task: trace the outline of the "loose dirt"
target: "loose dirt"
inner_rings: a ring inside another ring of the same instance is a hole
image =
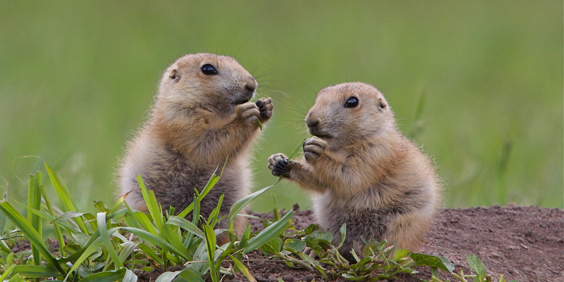
[[[535,207],[521,207],[513,205],[503,207],[495,206],[463,209],[446,209],[442,210],[427,237],[427,241],[422,253],[443,256],[449,259],[458,270],[462,268],[466,273],[470,273],[466,260],[466,254],[478,255],[496,282],[501,273],[509,281],[564,281],[564,210]],[[269,259],[257,250],[250,253],[244,263],[258,282],[278,281],[279,278],[286,282],[299,281],[324,281],[318,273],[302,269],[289,268],[282,261]],[[302,211],[295,205],[293,220],[296,228],[303,229],[315,221],[311,210]],[[430,280],[429,268],[419,267],[417,275],[404,275],[395,280],[408,282],[426,280]],[[263,220],[273,218],[272,214],[251,213],[259,218],[251,220],[252,231],[260,231],[263,227]],[[163,271],[159,269],[151,272],[137,273],[140,281],[155,281]],[[13,248],[14,252],[31,249],[28,241],[20,241]],[[225,276],[222,281],[248,281],[239,273],[237,277]],[[454,277],[445,272],[441,272],[441,279],[455,281]],[[50,248],[53,253],[57,245],[55,241],[50,242]],[[181,265],[167,270],[170,271],[181,270]],[[349,281],[342,278],[334,281]]]
[[[443,209],[428,235],[426,245],[422,253],[447,257],[458,269],[465,268],[465,273],[469,273],[465,254],[473,254],[478,256],[486,266],[495,282],[501,273],[509,281],[564,281],[564,210],[535,207],[521,207],[513,205],[503,207],[495,206],[463,209]],[[293,269],[278,261],[268,261],[260,252],[252,252],[249,257],[250,261],[245,263],[257,281],[278,281],[278,277],[285,281],[323,281],[322,277],[316,273],[301,269]],[[304,228],[315,221],[312,212],[298,210],[293,220],[297,228]],[[400,276],[396,281],[421,281],[420,279],[430,280],[430,273],[427,268],[416,268],[421,274]],[[262,229],[262,220],[252,220],[253,231]],[[223,281],[247,281],[244,277],[233,277],[226,276]],[[443,272],[441,277],[455,282],[455,278]],[[272,214],[255,214],[262,219],[272,218]],[[341,278],[336,281],[347,281]]]

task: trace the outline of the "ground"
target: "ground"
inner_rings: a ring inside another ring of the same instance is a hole
[[[509,281],[564,281],[564,210],[535,207],[523,207],[509,205],[505,207],[496,206],[461,209],[443,209],[427,238],[427,243],[422,253],[447,257],[456,267],[468,269],[465,258],[467,253],[477,255],[485,264],[495,282],[501,273]],[[254,252],[249,257],[256,261],[245,263],[257,281],[277,281],[278,277],[285,281],[321,281],[321,277],[317,273],[287,267],[284,263],[265,260],[261,254]],[[297,211],[293,219],[298,228],[304,228],[314,221],[311,210]],[[420,279],[431,279],[427,269],[418,269],[422,274],[400,277],[395,281],[420,281]],[[223,281],[246,281],[243,277],[232,278],[226,276]],[[261,220],[254,220],[252,223],[255,230],[262,228]],[[272,217],[272,214],[254,214],[264,218]],[[455,278],[444,273],[443,278],[448,278],[454,282]]]

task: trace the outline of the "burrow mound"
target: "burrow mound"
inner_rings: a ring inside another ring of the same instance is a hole
[[[440,255],[446,257],[458,268],[468,269],[466,262],[466,254],[475,254],[483,261],[495,281],[502,273],[507,280],[528,281],[564,281],[564,210],[535,207],[523,207],[512,205],[502,207],[495,206],[463,209],[446,209],[442,210],[427,238],[426,246],[422,252],[431,255]],[[322,277],[316,273],[300,269],[293,269],[280,262],[269,261],[257,251],[250,254],[249,259],[253,260],[245,263],[257,281],[278,281],[279,277],[286,281],[321,281]],[[298,210],[292,218],[297,228],[304,228],[315,221],[312,212]],[[397,281],[419,281],[423,279],[429,280],[431,276],[427,268],[416,268],[421,274],[398,277]],[[272,213],[266,214],[252,213],[262,219],[251,221],[253,230],[257,231],[262,229],[262,220],[272,217]],[[225,277],[223,281],[247,281],[242,277]],[[443,273],[443,279],[454,281],[454,277]]]

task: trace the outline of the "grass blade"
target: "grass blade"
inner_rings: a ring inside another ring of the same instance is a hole
[[[263,126],[261,122],[259,122],[261,121],[257,119],[257,122],[259,127],[261,131],[263,130]]]
[[[465,257],[467,257],[467,261],[471,269],[475,272],[478,277],[478,281],[482,281],[485,279],[486,275],[486,268],[485,266],[477,256],[470,254],[469,254]]]
[[[31,213],[41,217],[47,220],[51,221],[55,220],[55,217],[54,217],[49,214],[36,209],[31,208],[23,204],[18,202],[19,201],[14,200],[15,203],[24,208],[28,211],[28,214]]]
[[[118,199],[118,200],[114,205],[111,211],[112,214],[116,212],[119,207],[121,206],[121,204],[125,202],[125,196],[123,196]]]
[[[288,159],[292,159],[303,146],[303,144],[307,138],[304,138],[294,149],[288,156]]]
[[[59,250],[61,253],[61,257],[66,257],[66,252],[64,249],[65,244],[63,236],[58,223],[53,223],[55,232],[56,234],[59,245]],[[41,187],[40,185],[42,195],[49,212],[50,215],[54,217],[54,211],[52,207],[49,199],[44,185],[42,185]]]
[[[138,278],[134,273],[134,272],[128,269],[127,269],[123,279],[122,282],[135,282],[139,279]]]
[[[63,221],[72,219],[74,218],[83,216],[83,215],[87,213],[73,211],[69,212],[66,212],[61,215],[50,222],[51,223],[59,223]]]
[[[214,260],[214,255],[216,247],[216,236],[212,228],[212,227],[207,224],[203,223],[202,227],[206,236],[206,242],[208,259],[208,263],[210,268],[210,272],[211,280],[214,282],[218,282],[219,280],[219,273],[220,272],[216,271]]]
[[[271,241],[287,228],[288,228],[289,224],[290,226],[289,221],[295,212],[289,212],[283,217],[278,221],[266,228],[254,237],[249,240],[244,250],[244,253],[248,253]]]
[[[199,274],[192,270],[186,269],[185,269],[177,276],[179,276],[185,280],[187,281],[194,282],[205,282],[201,277]]]
[[[174,272],[165,272],[160,275],[155,282],[170,282],[174,280],[182,271],[176,271]]]
[[[161,231],[163,227],[164,223],[163,217],[162,210],[156,199],[152,190],[147,190],[143,180],[142,179],[141,174],[137,176],[138,183],[142,193],[143,198],[146,204],[148,211],[156,225],[158,230]]]
[[[270,189],[275,186],[278,182],[277,183],[262,189],[251,194],[243,198],[238,201],[231,207],[230,212],[228,217],[229,225],[230,225],[228,229],[233,230],[233,221],[240,211],[259,196]]]
[[[152,234],[151,233],[144,230],[130,227],[116,227],[116,229],[121,229],[133,233],[138,236],[138,237],[151,244],[172,252],[184,258],[185,260],[189,260],[189,257],[185,257],[183,252],[179,251],[167,242],[161,238]]]
[[[67,211],[78,211],[75,204],[67,190],[62,184],[60,180],[54,172],[46,162],[44,164],[46,168],[52,184],[59,199]],[[89,232],[81,217],[77,217],[75,221],[84,234]]]
[[[213,173],[208,182],[201,192],[198,196],[198,200],[201,201],[207,194],[215,185],[219,180],[221,176],[217,176],[216,174],[219,167],[213,172]],[[178,216],[183,218],[187,216],[193,209],[194,207],[194,203],[191,203],[191,204],[178,214]]]
[[[453,272],[455,268],[449,260],[443,257],[434,256],[417,253],[410,253],[409,256],[414,260],[415,264],[415,266],[428,266],[438,268],[448,272]]]
[[[127,258],[135,249],[139,245],[138,243],[128,242],[129,243],[124,243],[123,248],[119,255],[119,259],[122,264],[124,263]]]
[[[426,97],[426,92],[422,91],[421,95],[420,95],[414,119],[414,123],[412,128],[410,132],[407,136],[411,139],[416,139],[420,136],[424,129],[424,123],[422,119],[422,115],[425,107]]]
[[[69,271],[67,275],[64,280],[65,281],[67,280],[71,273],[75,270],[91,255],[103,244],[101,237],[99,237],[93,242],[89,246],[75,262],[71,269]]]
[[[156,236],[160,236],[158,232],[151,221],[149,219],[146,214],[145,214],[141,212],[135,212],[134,215],[135,218],[142,227],[147,231]]]
[[[13,268],[13,274],[20,274],[26,278],[37,278],[56,277],[62,274],[55,268],[46,266],[34,265],[18,265]]]
[[[241,236],[241,239],[239,245],[240,248],[245,248],[247,244],[250,237],[250,230],[251,226],[252,225],[248,224],[245,230]]]
[[[173,225],[166,225],[166,223],[163,227],[163,233],[168,242],[174,247],[177,252],[182,254],[182,257],[190,259],[190,255],[184,246],[181,240],[181,236],[173,230]]]
[[[241,273],[251,282],[256,282],[256,280],[250,273],[247,267],[240,261],[231,255],[228,256],[233,260],[233,261],[238,268]]]
[[[281,181],[282,177],[280,177],[276,183],[272,185],[255,192],[245,197],[238,201],[231,207],[230,212],[228,217],[229,225],[229,229],[233,231],[233,223],[234,219],[241,210],[251,202],[259,196],[270,189],[275,186]],[[291,159],[296,155],[300,148],[302,148],[303,143],[306,139],[305,137],[294,149],[289,155],[288,158]]]
[[[52,256],[42,240],[41,236],[19,212],[17,212],[9,202],[2,202],[0,205],[0,209],[10,220],[16,227],[20,229],[33,246],[35,246],[44,257],[45,257],[49,264],[53,265],[62,275],[66,274],[65,272],[58,263],[58,261]]]
[[[346,223],[342,223],[344,224],[340,227],[340,233],[341,237],[338,245],[337,248],[338,249],[342,246],[346,238]]]
[[[127,203],[128,202],[124,202],[124,204],[126,208],[128,211],[124,219],[127,225],[128,226],[137,228],[141,228],[141,226],[139,222],[135,217],[135,213],[143,213],[138,211],[133,211]]]
[[[0,212],[0,235],[1,237],[4,233],[7,221],[8,220],[5,214]],[[0,250],[6,253],[11,253],[11,251],[10,249],[5,242],[5,240],[0,240]],[[5,202],[6,200],[6,194],[5,192],[3,196],[4,200]],[[1,278],[0,281],[3,281]]]
[[[121,268],[121,269],[114,271],[107,271],[99,273],[89,275],[78,281],[81,282],[91,282],[98,281],[96,282],[105,281],[119,281],[123,279],[126,273],[126,269],[125,268]]]
[[[194,261],[200,261],[207,260],[207,243],[203,239],[198,245],[197,249],[194,253]],[[204,274],[209,270],[209,266],[207,263],[203,262],[193,262],[186,266],[188,268],[198,272]]]
[[[154,261],[159,265],[163,265],[164,264],[163,259],[152,250],[152,248],[145,244],[141,244],[137,247],[142,250],[144,254]]]
[[[11,274],[13,270],[16,266],[17,265],[11,265],[8,269],[7,268],[1,276],[0,274],[0,281],[5,281],[7,277]]]
[[[36,175],[31,174],[28,186],[28,207],[32,209],[41,210],[41,192],[39,187],[41,180],[41,172],[37,170]],[[33,228],[37,231],[40,237],[42,237],[42,226],[41,218],[35,214],[28,212],[28,220]],[[35,265],[40,265],[41,261],[41,256],[39,251],[36,246],[32,246],[33,261]]]
[[[199,229],[196,225],[189,221],[184,218],[183,218],[176,216],[171,216],[168,220],[166,224],[177,226],[203,239],[205,239],[205,235],[203,231]]]
[[[106,250],[110,256],[116,267],[116,270],[121,268],[124,266],[123,265],[119,259],[119,257],[110,240],[111,240],[108,233],[107,226],[106,218],[106,214],[105,212],[101,212],[96,215],[98,216],[97,217],[98,229],[100,233],[100,237],[106,249]]]
[[[12,282],[23,282],[25,281],[23,277],[22,277],[18,274],[14,275],[10,280],[7,281]]]
[[[27,210],[27,211],[36,215],[51,222],[53,222],[56,218],[51,215],[48,213],[38,210],[30,208],[14,200],[15,203]],[[73,225],[71,225],[60,223],[59,224],[65,228],[70,232],[78,233],[82,233],[78,227],[75,223],[76,222],[69,221]]]
[[[218,221],[218,218],[221,206],[223,201],[224,195],[225,194],[221,194],[217,204],[213,211],[211,212],[209,217],[208,218],[208,223],[212,229],[214,228]]]

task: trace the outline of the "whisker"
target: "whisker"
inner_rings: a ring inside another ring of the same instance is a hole
[[[263,62],[262,62],[258,65],[253,68],[252,73],[253,73],[263,64],[271,57],[273,56],[275,52],[274,51],[264,59]]]
[[[253,34],[252,34],[248,36],[247,37],[243,43],[241,44],[240,45],[237,50],[234,57],[237,57],[239,52],[244,45],[255,35]],[[242,56],[241,57],[242,59]]]
[[[216,54],[218,54],[219,47],[221,43],[225,37],[225,35],[223,35],[218,42],[216,46],[215,53]]]
[[[280,68],[276,67],[274,67],[270,69],[256,76],[255,75],[255,79],[259,79],[268,75],[269,75]]]
[[[306,113],[309,111],[309,107],[306,108],[301,105],[300,105],[291,99],[290,95],[284,92],[279,90],[271,89],[271,91],[275,93],[280,94],[289,101],[291,105],[298,109],[300,111],[302,111]],[[302,101],[305,105],[305,103],[303,100],[303,98],[301,98]]]

